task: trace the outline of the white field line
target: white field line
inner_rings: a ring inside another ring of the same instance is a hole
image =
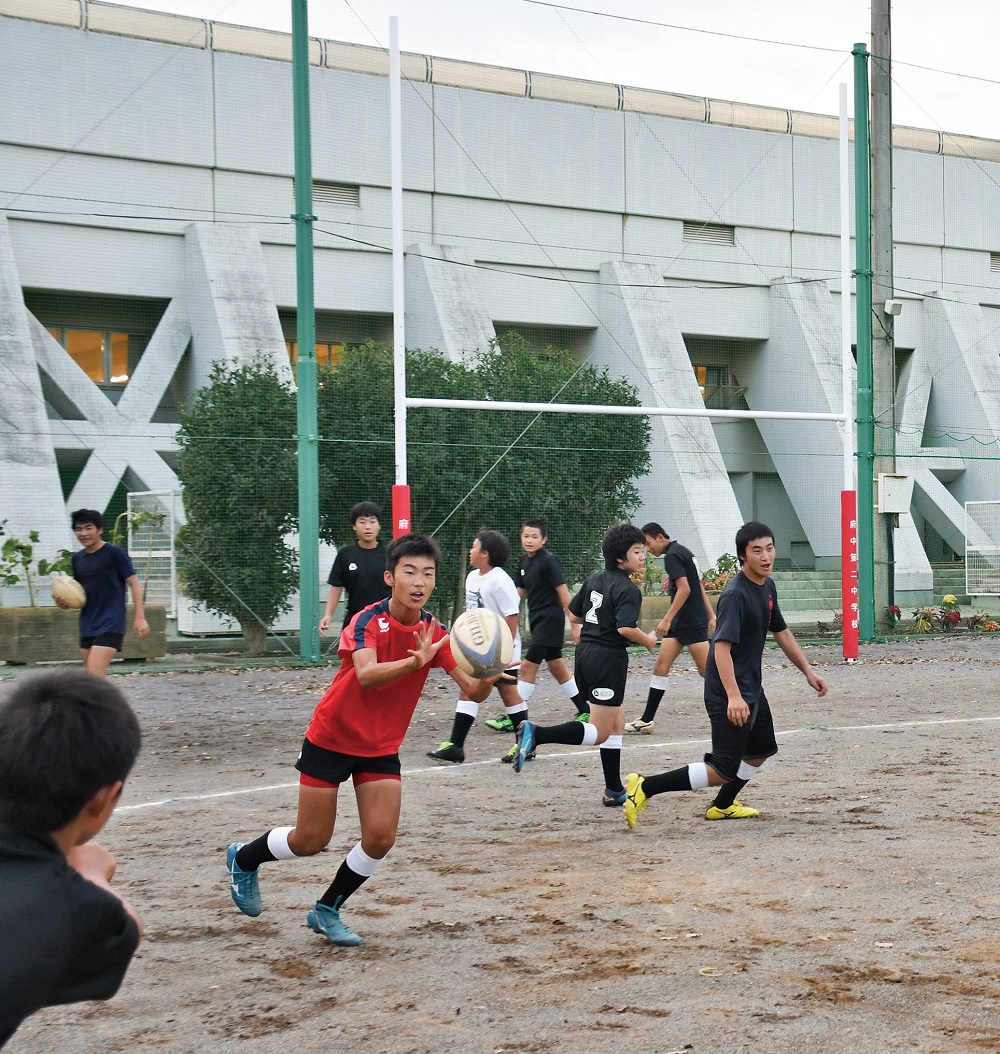
[[[858,725],[832,726],[815,725],[775,732],[778,738],[812,732],[849,732],[956,725],[968,725],[1000,721],[1000,715],[986,717],[942,719]],[[249,787],[202,794],[181,795],[117,807],[116,814],[192,802],[201,802],[272,791],[289,789],[299,786],[297,782]],[[402,774],[409,777],[418,776],[444,777],[476,767],[499,764],[498,759],[485,759],[453,766],[404,769]],[[691,746],[711,742],[709,737],[672,741],[649,741],[647,737],[629,737],[629,746],[660,749]],[[600,751],[596,746],[581,750],[567,751],[537,758],[533,765],[543,760],[558,759],[580,755],[591,755]]]

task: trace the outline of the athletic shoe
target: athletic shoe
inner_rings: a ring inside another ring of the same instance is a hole
[[[643,734],[650,735],[654,730],[654,721],[645,721],[640,718],[626,723],[624,727],[625,734]]]
[[[622,806],[625,804],[626,794],[624,790],[617,791],[606,788],[603,793],[602,801],[604,806],[609,808]]]
[[[718,820],[736,818],[750,818],[759,817],[759,811],[753,808],[742,805],[739,801],[734,801],[732,805],[725,809],[721,809],[713,805],[706,811],[706,819],[713,820]]]
[[[341,920],[339,909],[316,902],[313,908],[308,912],[306,921],[308,926],[315,932],[324,936],[329,943],[346,947],[359,946],[362,942],[362,938],[347,928]]]
[[[241,869],[236,862],[236,856],[244,843],[234,842],[228,847],[226,857],[226,868],[229,876],[231,896],[238,909],[247,916],[256,917],[262,913],[263,907],[259,889],[258,868],[248,872]]]
[[[523,720],[518,728],[517,737],[516,752],[512,760],[513,770],[517,773],[521,772],[526,759],[535,752],[535,731],[536,727],[531,721]]]
[[[465,756],[464,749],[456,745],[450,741],[441,742],[440,746],[437,750],[426,753],[432,759],[455,763],[460,763],[464,762]]]
[[[505,732],[509,733],[514,731],[514,726],[512,720],[506,715],[492,719],[488,719],[484,722],[485,726],[497,732]]]
[[[573,720],[580,723],[588,723],[590,715],[589,712],[579,712]]]
[[[644,777],[636,773],[630,773],[627,777],[625,787],[625,800],[623,804],[624,816],[629,829],[635,829],[637,816],[647,805],[649,800],[643,789]]]
[[[503,763],[512,764],[517,754],[518,748],[516,744],[510,748],[507,753],[500,758]],[[528,761],[533,761],[536,755],[534,750],[532,750],[525,760]]]

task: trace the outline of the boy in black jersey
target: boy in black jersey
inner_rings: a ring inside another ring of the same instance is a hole
[[[323,616],[319,624],[320,633],[325,633],[329,629],[343,590],[347,590],[347,600],[343,623],[345,629],[355,614],[389,595],[390,591],[384,580],[386,568],[386,546],[378,540],[381,524],[382,509],[376,502],[364,501],[355,505],[350,512],[351,524],[357,538],[356,542],[338,549],[328,580],[330,588]]]
[[[717,625],[705,674],[705,703],[712,727],[712,750],[702,761],[650,777],[631,772],[626,780],[625,820],[634,829],[637,815],[655,794],[715,786],[721,788],[705,817],[710,820],[757,817],[758,810],[742,805],[735,797],[768,757],[778,753],[772,718],[762,686],[762,655],[768,631],[791,662],[804,674],[810,686],[822,697],[828,692],[826,681],[816,675],[780,613],[774,581],[768,576],[774,562],[775,550],[771,529],[758,521],[742,525],[736,536],[736,552],[742,569],[727,585],[718,603]]]
[[[601,745],[601,758],[605,781],[603,803],[611,808],[624,802],[625,791],[621,783],[620,760],[624,722],[623,703],[628,661],[627,648],[629,643],[640,644],[653,651],[657,642],[655,634],[642,631],[637,625],[641,606],[641,593],[629,575],[643,570],[645,555],[644,536],[638,528],[626,523],[612,526],[601,540],[606,569],[587,578],[580,591],[569,603],[570,619],[583,627],[576,655],[576,671],[582,697],[590,706],[590,720],[587,724],[573,721],[554,726],[538,726],[526,720],[519,725],[514,770],[519,772],[538,744]]]

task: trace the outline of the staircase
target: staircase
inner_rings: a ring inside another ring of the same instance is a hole
[[[841,575],[839,570],[774,570],[771,575],[777,587],[779,605],[788,624],[798,624],[822,622],[832,623],[835,617],[841,610]]]

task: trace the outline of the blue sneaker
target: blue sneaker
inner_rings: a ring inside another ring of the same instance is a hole
[[[528,760],[529,755],[533,755],[535,751],[535,733],[536,727],[532,722],[525,720],[519,725],[517,737],[517,749],[512,761],[513,770],[518,773],[522,771],[524,763]]]
[[[602,800],[604,806],[611,808],[624,806],[626,798],[626,791],[623,789],[619,791],[605,788]]]
[[[307,925],[315,932],[324,936],[328,942],[337,945],[347,947],[359,946],[362,942],[362,938],[347,928],[341,920],[338,908],[333,907],[317,902],[307,915]]]
[[[244,872],[236,862],[236,856],[244,843],[234,842],[228,847],[226,857],[226,868],[229,876],[231,896],[238,909],[247,916],[256,917],[262,913],[263,907],[259,889],[258,874],[259,869]]]

